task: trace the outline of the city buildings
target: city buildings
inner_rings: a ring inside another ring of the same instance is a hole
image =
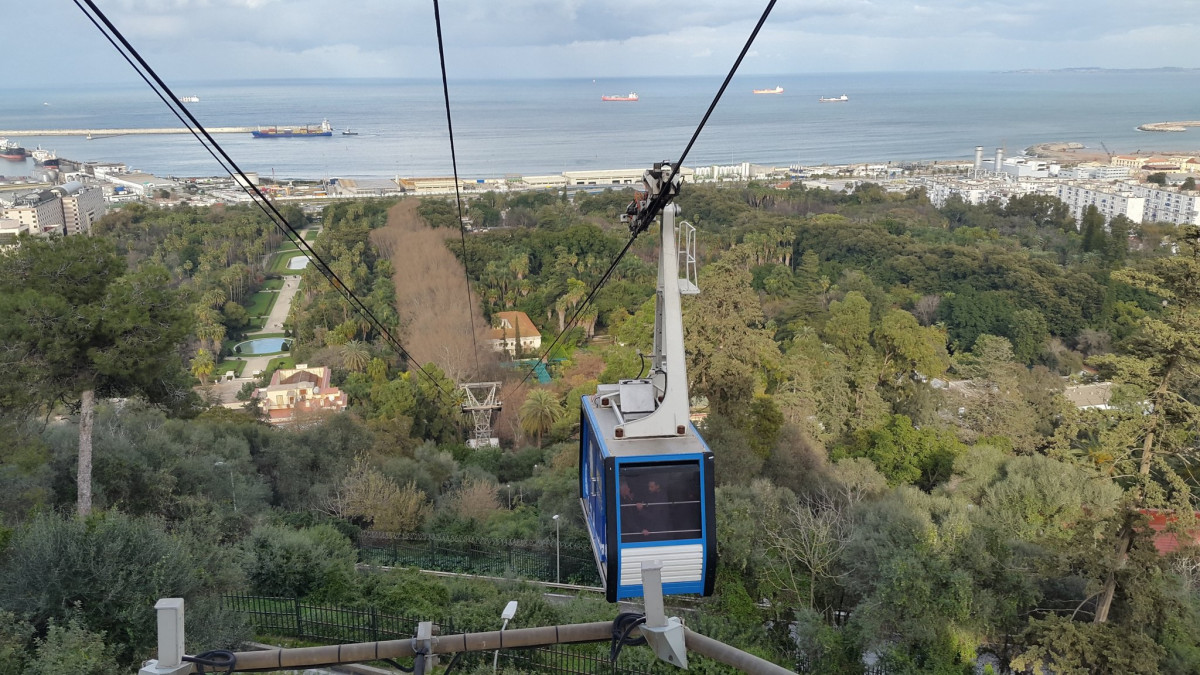
[[[88,187],[79,182],[72,182],[45,190],[38,190],[19,195],[6,205],[0,206],[0,218],[14,221],[24,226],[24,231],[34,235],[75,235],[89,233],[92,224],[105,214],[105,206],[102,191],[96,187]]]

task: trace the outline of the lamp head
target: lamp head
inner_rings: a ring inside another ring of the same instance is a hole
[[[509,601],[502,612],[501,620],[511,620],[515,615],[517,611],[518,603],[517,601]]]

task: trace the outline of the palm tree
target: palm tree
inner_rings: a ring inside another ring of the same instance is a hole
[[[208,350],[201,348],[197,352],[191,363],[191,373],[199,379],[203,385],[207,386],[207,378],[214,372],[215,364],[212,355]]]
[[[367,374],[374,383],[381,383],[386,381],[388,369],[387,363],[382,358],[376,357],[371,360],[366,369]]]
[[[200,339],[202,343],[209,345],[213,351],[218,351],[226,335],[226,329],[224,325],[216,322],[200,322],[195,329],[196,336]]]
[[[520,408],[519,412],[521,428],[527,433],[537,434],[538,449],[542,444],[542,434],[551,429],[556,422],[561,418],[564,412],[557,399],[551,392],[543,389],[533,389],[529,394]]]
[[[369,348],[367,344],[358,340],[351,340],[342,345],[341,349],[343,360],[346,368],[354,372],[360,372],[365,369],[371,360]]]

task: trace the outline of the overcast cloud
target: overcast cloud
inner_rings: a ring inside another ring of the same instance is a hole
[[[987,2],[961,0],[780,0],[741,71],[747,75],[858,71],[995,70],[1099,66],[1111,68],[1200,67],[1200,0],[1159,0],[1150,6],[1121,0],[1078,0]],[[325,0],[95,0],[101,8],[167,81],[307,77],[436,77],[438,68],[432,2],[370,0],[336,3]],[[720,74],[727,70],[762,8],[756,4],[726,0],[442,0],[441,11],[451,78],[595,77]],[[9,85],[31,85],[45,79],[68,83],[133,81],[136,77],[75,5],[65,0],[15,0],[5,11],[7,64],[29,64],[5,69]]]

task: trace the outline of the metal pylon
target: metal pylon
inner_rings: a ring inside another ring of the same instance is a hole
[[[502,404],[498,397],[501,382],[463,383],[459,387],[464,393],[464,400],[460,408],[464,414],[470,414],[473,419],[473,435],[468,444],[474,447],[482,447],[498,445],[492,434],[492,414],[501,410]]]

